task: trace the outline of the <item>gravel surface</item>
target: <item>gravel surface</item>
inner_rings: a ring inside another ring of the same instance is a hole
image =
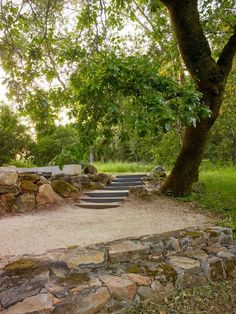
[[[133,236],[132,237],[157,233],[174,230],[196,225],[200,226],[210,223],[210,218],[200,214],[189,205],[164,197],[156,197],[155,199],[147,201],[139,201],[128,199],[118,208],[98,210],[81,208],[71,205],[62,206],[49,210],[45,210],[24,215],[11,216],[0,218],[0,258],[6,255],[31,254],[40,254],[50,249],[61,248],[76,244],[81,246]]]

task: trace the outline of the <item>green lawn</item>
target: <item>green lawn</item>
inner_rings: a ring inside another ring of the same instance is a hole
[[[217,169],[213,167],[212,169],[203,169],[200,173],[200,179],[198,184],[194,188],[192,195],[183,199],[196,202],[202,209],[216,213],[218,218],[216,218],[220,224],[231,226],[236,233],[236,167],[228,167],[226,168],[222,167]]]
[[[132,162],[133,163],[127,162],[106,162],[108,163],[95,162],[94,165],[98,170],[99,172],[114,173],[146,173],[151,171],[154,167],[154,165],[142,163],[138,163]]]

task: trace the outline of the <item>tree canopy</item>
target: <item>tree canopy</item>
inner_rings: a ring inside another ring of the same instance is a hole
[[[109,139],[111,134],[132,137],[146,137],[147,141],[155,141],[156,134],[160,131],[165,131],[177,126],[186,127],[182,149],[173,171],[164,186],[163,192],[179,195],[188,193],[197,176],[198,169],[203,157],[209,132],[219,114],[224,93],[226,80],[231,69],[236,48],[235,21],[235,4],[233,0],[220,1],[198,0],[156,0],[152,1],[142,0],[115,1],[99,0],[90,1],[58,0],[38,1],[34,0],[22,1],[6,0],[1,2],[0,44],[1,58],[1,65],[7,74],[5,81],[9,91],[9,96],[23,114],[29,115],[34,122],[38,134],[50,133],[54,126],[54,121],[61,109],[67,107],[70,117],[74,117],[80,135],[82,139],[81,147],[94,145],[103,137]],[[181,187],[179,182],[184,182]]]

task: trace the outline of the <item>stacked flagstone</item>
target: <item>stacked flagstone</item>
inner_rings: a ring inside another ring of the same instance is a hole
[[[154,302],[172,295],[177,290],[207,283],[209,280],[219,281],[236,277],[236,244],[232,239],[232,232],[229,228],[217,227],[209,227],[205,228],[190,228],[158,235],[145,236],[138,238],[131,238],[93,245],[85,248],[75,246],[65,249],[52,250],[41,256],[25,256],[0,260],[0,313],[8,314],[45,313],[89,314],[102,313],[114,313],[148,300]]]

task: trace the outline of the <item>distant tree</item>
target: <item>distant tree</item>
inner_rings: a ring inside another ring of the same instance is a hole
[[[27,127],[20,122],[18,115],[11,110],[8,105],[1,105],[0,108],[0,165],[7,164],[11,159],[15,159],[17,154],[19,158],[20,157],[26,157],[29,155],[32,142],[30,135],[27,132]]]

